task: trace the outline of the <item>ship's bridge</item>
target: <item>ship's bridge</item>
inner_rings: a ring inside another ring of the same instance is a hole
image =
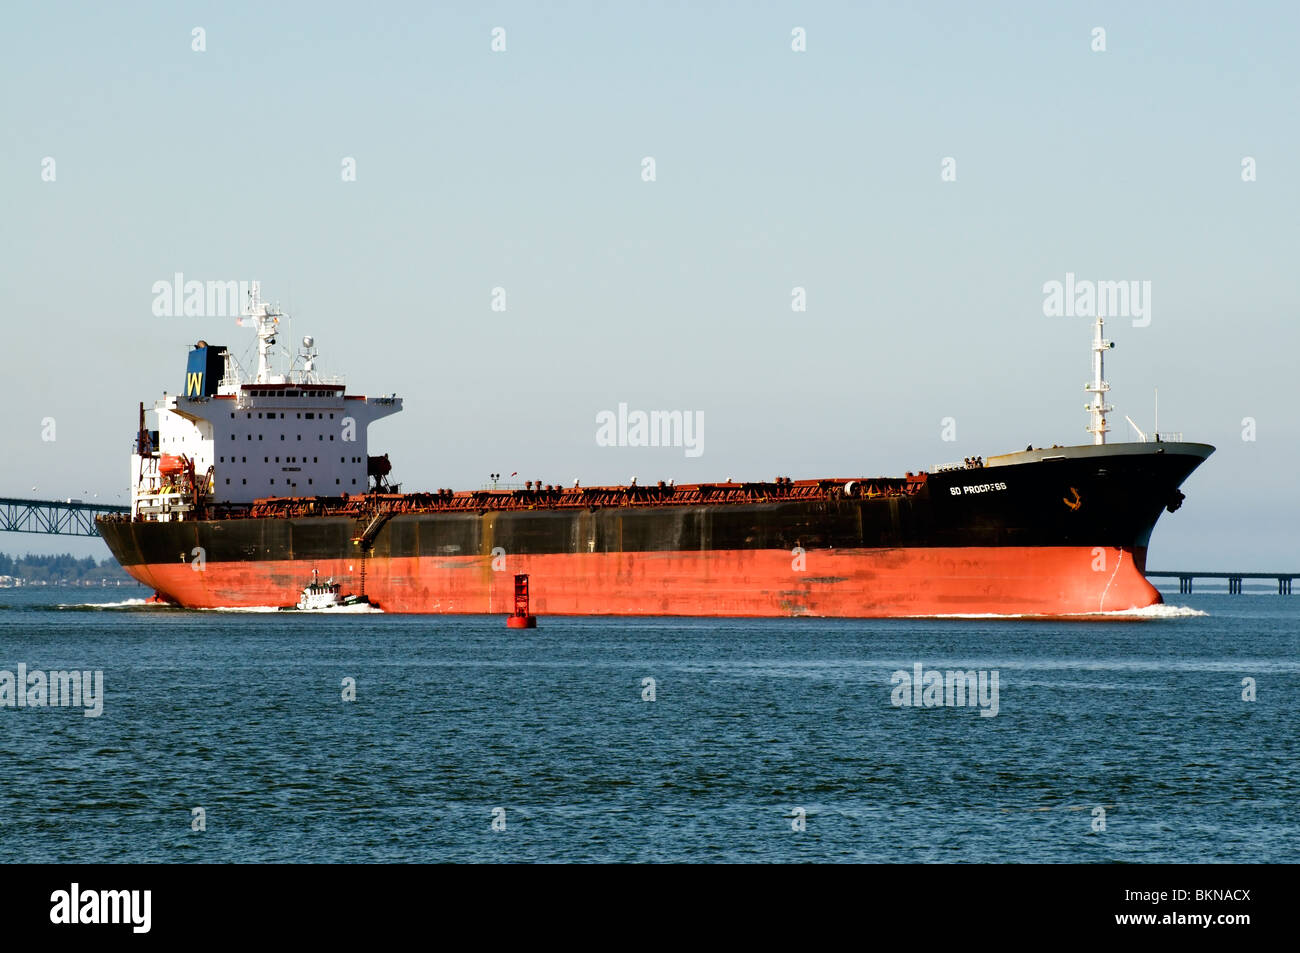
[[[155,403],[157,430],[147,430],[142,406],[140,429],[132,459],[133,513],[161,519],[180,518],[201,503],[245,504],[264,497],[337,496],[368,491],[368,425],[402,410],[402,400],[394,395],[375,397],[347,394],[342,378],[321,376],[315,372],[315,341],[307,336],[292,366],[280,374],[270,369],[280,313],[258,301],[256,283],[247,313],[259,330],[258,374],[250,381],[227,349],[199,341],[189,353],[184,395],[166,395]]]

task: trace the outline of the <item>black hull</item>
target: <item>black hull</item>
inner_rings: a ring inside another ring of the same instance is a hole
[[[1026,461],[931,474],[917,495],[870,499],[851,499],[710,505],[506,510],[499,511],[410,513],[392,516],[370,542],[369,558],[489,555],[498,548],[510,554],[695,552],[749,550],[1087,546],[1120,547],[1144,550],[1161,512],[1180,503],[1179,485],[1214,449],[1206,445],[1145,443],[1037,451],[1012,456]],[[199,547],[208,561],[240,562],[331,559],[355,553],[364,522],[337,516],[275,519],[263,518],[160,522],[100,521],[99,528],[115,557],[125,566],[190,562]]]

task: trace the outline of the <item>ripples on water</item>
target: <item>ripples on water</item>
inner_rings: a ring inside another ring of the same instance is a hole
[[[501,617],[336,616],[176,611],[71,590],[0,592],[0,669],[103,669],[107,697],[102,717],[88,719],[75,709],[0,709],[0,850],[10,861],[679,861],[1297,861],[1297,733],[1291,700],[1300,696],[1300,597],[1170,596],[1181,604],[1129,617],[1063,621],[1001,619],[831,620],[542,619],[538,630],[507,630]],[[998,671],[999,714],[981,718],[977,708],[892,706],[892,672],[924,668]],[[1241,700],[1244,677],[1257,679],[1258,701]],[[191,831],[191,808],[205,809],[207,831]],[[343,678],[356,679],[356,702],[341,701]],[[645,678],[655,678],[656,701],[641,700]],[[505,809],[505,831],[491,829],[497,807]]]

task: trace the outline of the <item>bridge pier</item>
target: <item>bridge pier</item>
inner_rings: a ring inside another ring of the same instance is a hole
[[[1191,572],[1183,570],[1163,571],[1149,570],[1144,573],[1148,579],[1177,579],[1179,594],[1193,594],[1195,578],[1199,576],[1203,579],[1226,580],[1228,594],[1239,595],[1244,594],[1244,580],[1248,578],[1258,580],[1277,579],[1278,595],[1292,595],[1292,586],[1295,579],[1300,577],[1300,573],[1211,571],[1201,572]]]

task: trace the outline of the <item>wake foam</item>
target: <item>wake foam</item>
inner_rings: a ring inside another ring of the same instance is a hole
[[[105,603],[90,603],[60,604],[52,608],[73,611],[121,610],[139,609],[173,611],[190,611],[224,613],[262,613],[281,614],[281,609],[277,606],[259,606],[196,608],[192,609],[164,602],[159,602],[141,598]],[[377,606],[364,604],[328,610],[312,611],[295,611],[292,615],[382,614],[383,610]]]
[[[1095,613],[1089,615],[1109,617],[1154,618],[1160,619],[1171,618],[1205,617],[1210,614],[1205,611],[1186,606],[1177,606],[1165,604],[1159,604],[1146,607]]]
[[[143,598],[137,598],[105,603],[90,603],[60,604],[55,607],[62,610],[106,610],[143,607],[149,604],[148,600]]]
[[[199,607],[194,611],[224,613],[268,613],[283,614],[287,616],[325,616],[359,614],[383,614],[383,609],[373,605],[364,604],[323,610],[296,610],[292,611],[282,610],[277,606],[217,607]]]
[[[191,611],[225,613],[278,613],[280,610],[278,606],[248,606],[246,607],[196,607]]]
[[[1109,619],[1171,619],[1208,616],[1208,612],[1190,607],[1164,604],[1158,604],[1149,606],[1124,609],[1082,613],[1057,613],[1053,614],[1031,613],[1004,614],[994,613],[963,613],[911,616],[910,618],[969,619]]]

